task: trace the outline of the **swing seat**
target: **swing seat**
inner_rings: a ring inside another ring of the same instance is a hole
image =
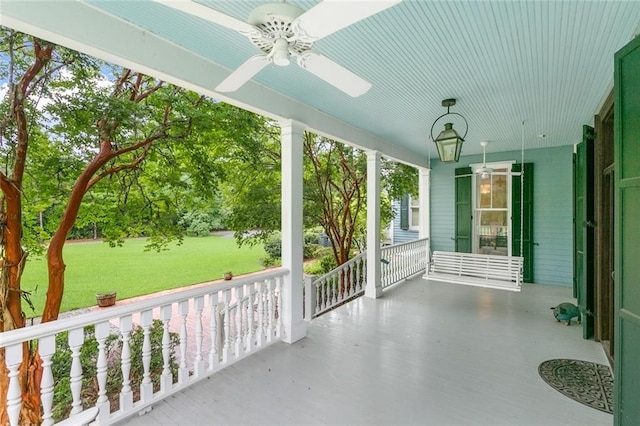
[[[518,256],[507,256],[435,251],[432,256],[430,267],[425,278],[427,279],[468,285],[517,291],[521,291],[523,258]]]

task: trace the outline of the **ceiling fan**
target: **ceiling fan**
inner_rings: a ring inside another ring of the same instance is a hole
[[[251,57],[219,84],[214,90],[221,92],[232,92],[238,89],[252,78],[270,63],[280,66],[287,66],[293,56],[299,66],[353,97],[359,96],[367,92],[371,87],[370,83],[332,60],[312,50],[313,43],[341,29],[382,11],[403,0],[324,0],[307,11],[283,1],[261,5],[253,10],[245,22],[191,0],[152,0],[169,7],[239,32],[247,37],[262,53]]]
[[[481,141],[480,143],[483,148],[483,166],[475,170],[475,173],[478,174],[484,179],[488,178],[493,172],[493,168],[489,167],[487,167],[486,162],[486,147],[489,143],[486,141]]]

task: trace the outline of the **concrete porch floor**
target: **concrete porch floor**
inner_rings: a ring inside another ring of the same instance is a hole
[[[555,321],[549,308],[561,302],[572,301],[570,288],[527,284],[520,293],[415,279],[387,290],[379,300],[360,298],[309,323],[308,337],[292,345],[276,344],[157,404],[150,413],[123,421],[122,425],[313,424],[393,424],[468,425],[612,425],[613,417],[569,399],[546,384],[538,375],[537,366],[546,359],[571,358],[608,364],[600,344],[581,339],[581,326],[575,325],[568,327]]]

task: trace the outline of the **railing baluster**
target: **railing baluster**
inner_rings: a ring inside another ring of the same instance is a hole
[[[52,363],[52,357],[56,349],[56,335],[50,335],[39,339],[38,347],[38,351],[42,361],[42,377],[40,385],[41,389],[41,402],[43,411],[42,424],[44,426],[49,426],[53,424],[52,405],[53,400],[54,380],[51,367]]]
[[[150,368],[151,356],[151,344],[150,329],[152,324],[153,318],[152,310],[146,310],[141,313],[141,324],[143,331],[142,361],[143,365],[143,377],[142,382],[140,385],[140,399],[144,402],[150,401],[153,396],[153,384],[151,378]]]
[[[186,300],[178,302],[178,313],[180,317],[180,327],[179,340],[180,356],[178,374],[178,383],[183,384],[188,380],[189,374],[187,363],[187,317],[189,309],[188,306],[190,301]]]
[[[236,332],[234,345],[235,357],[237,358],[241,356],[243,352],[243,338],[242,327],[243,305],[243,288],[242,287],[238,288],[235,288],[236,306],[235,322]]]
[[[338,300],[338,293],[337,295],[338,289],[338,275],[334,275],[332,278],[331,283],[331,297],[330,299],[331,305],[337,304]]]
[[[315,302],[311,316],[312,317],[319,312],[322,307],[322,294],[321,287],[322,283],[320,282],[315,282],[317,283],[312,283],[311,286],[312,291],[314,291],[316,295]]]
[[[169,324],[172,313],[172,305],[165,305],[161,307],[161,319],[163,323],[162,353],[163,355],[163,369],[161,377],[161,392],[168,392],[173,385],[173,378],[170,366],[170,358],[171,342]]]
[[[259,347],[263,345],[265,331],[264,304],[264,281],[260,280],[256,285],[257,311],[258,318],[257,318],[256,341],[256,346]]]
[[[274,334],[274,283],[272,278],[267,281],[267,314],[268,318],[267,333],[267,342],[271,342],[273,338]]]
[[[230,360],[230,322],[230,292],[228,289],[223,291],[223,301],[224,323],[224,334],[223,357],[223,363],[227,364]]]
[[[120,408],[124,411],[129,411],[133,405],[133,395],[130,383],[131,359],[131,354],[130,341],[132,326],[132,315],[128,315],[120,318],[120,330],[122,339],[121,368],[123,380],[122,389],[120,395]]]
[[[194,363],[194,373],[196,377],[203,375],[205,370],[205,365],[202,350],[203,337],[204,331],[203,333],[202,315],[204,307],[204,295],[194,298],[195,321],[196,319],[195,330],[196,351]]]
[[[71,352],[72,361],[70,373],[70,388],[72,396],[72,408],[70,413],[71,415],[79,413],[82,411],[82,404],[80,396],[82,385],[82,368],[80,358],[80,353],[82,345],[84,341],[84,331],[83,327],[78,329],[70,330],[68,334],[68,342]]]
[[[96,366],[96,373],[98,385],[98,397],[96,402],[96,406],[100,411],[99,417],[100,421],[105,421],[109,418],[110,412],[110,406],[108,398],[106,394],[107,370],[106,340],[109,335],[110,325],[109,321],[103,321],[95,325],[95,335],[98,345],[98,356]]]
[[[215,292],[208,295],[210,310],[210,337],[211,345],[209,355],[209,370],[213,369],[219,365],[220,359],[220,345],[221,341],[220,337],[222,336],[219,320],[218,303],[219,305],[219,293]]]
[[[278,338],[282,337],[283,326],[282,315],[282,277],[277,277],[279,278],[275,278],[276,284],[276,289],[275,287],[276,295],[276,300],[277,316],[276,323],[275,334]]]
[[[21,392],[19,380],[19,368],[22,361],[22,356],[23,344],[19,343],[5,348],[5,362],[8,369],[8,375],[9,383],[7,393],[7,412],[9,419],[10,426],[18,426],[21,407]]]
[[[245,348],[246,346],[246,352],[251,352],[254,348],[254,342],[255,338],[254,331],[254,305],[255,287],[255,283],[250,284],[245,284],[245,294],[247,298],[247,330]]]

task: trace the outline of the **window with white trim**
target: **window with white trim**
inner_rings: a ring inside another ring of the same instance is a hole
[[[511,247],[511,182],[510,173],[512,163],[494,163],[486,165],[494,170],[489,174],[475,174],[473,190],[473,253],[500,255],[510,255]],[[476,170],[481,165],[472,165],[472,170]]]
[[[420,213],[419,205],[419,201],[418,197],[414,197],[410,196],[409,199],[409,229],[418,231],[419,227]]]

